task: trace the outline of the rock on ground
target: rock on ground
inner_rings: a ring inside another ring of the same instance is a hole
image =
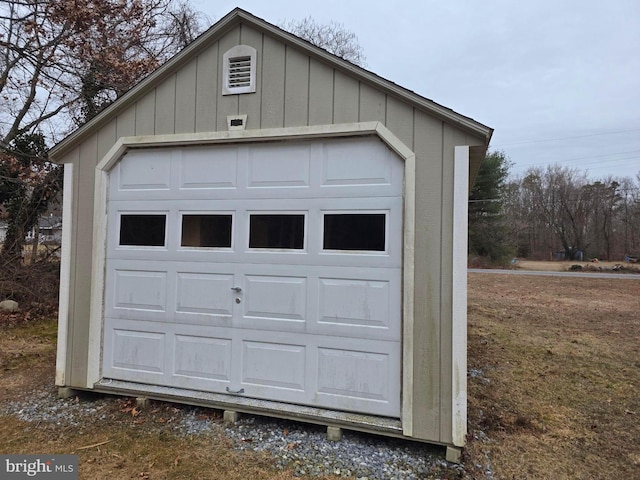
[[[7,312],[13,312],[18,311],[19,307],[19,305],[16,301],[10,300],[5,300],[0,302],[0,311]]]

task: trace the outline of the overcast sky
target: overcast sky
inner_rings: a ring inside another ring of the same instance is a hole
[[[190,0],[195,8],[217,21],[237,6],[271,23],[278,24],[311,16],[319,23],[337,22],[355,33],[364,51],[368,70],[495,129],[490,148],[504,151],[514,165],[511,169],[512,174],[523,173],[529,167],[556,163],[586,171],[596,180],[609,176],[635,176],[640,173],[640,0],[634,0],[454,0],[406,0],[402,2],[347,0],[298,1],[268,0],[242,1]]]

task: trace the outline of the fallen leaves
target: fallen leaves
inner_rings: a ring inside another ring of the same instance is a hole
[[[123,413],[128,413],[134,418],[139,416],[142,410],[135,405],[134,405],[132,399],[128,399],[124,402],[124,406],[119,410]]]

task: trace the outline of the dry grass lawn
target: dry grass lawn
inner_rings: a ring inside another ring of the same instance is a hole
[[[469,443],[464,455],[466,479],[640,479],[640,278],[615,280],[474,273],[469,276]],[[269,457],[235,451],[223,436],[179,436],[163,433],[163,424],[176,406],[161,403],[135,417],[127,398],[109,402],[107,419],[77,427],[66,425],[25,423],[11,416],[0,416],[0,453],[78,453],[81,478],[102,479],[146,478],[151,479],[294,479],[293,471],[278,471]],[[0,402],[20,400],[35,388],[53,384],[55,357],[55,322],[51,320],[17,325],[0,324]]]
[[[484,274],[469,274],[469,412],[471,441],[466,453],[470,462],[489,466],[498,479],[640,479],[640,278],[606,279]]]

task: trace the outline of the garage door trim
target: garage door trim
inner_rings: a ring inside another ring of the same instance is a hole
[[[323,139],[339,137],[376,135],[405,162],[404,191],[402,313],[402,361],[403,365],[402,394],[402,415],[403,433],[408,436],[412,435],[413,322],[415,207],[415,154],[388,129],[381,122],[362,122],[358,123],[256,130],[149,136],[121,137],[96,167],[95,187],[91,300],[88,355],[87,388],[92,388],[101,379],[105,278],[107,238],[107,219],[109,172],[128,151],[135,148],[222,144],[226,143],[259,142],[282,140]]]

